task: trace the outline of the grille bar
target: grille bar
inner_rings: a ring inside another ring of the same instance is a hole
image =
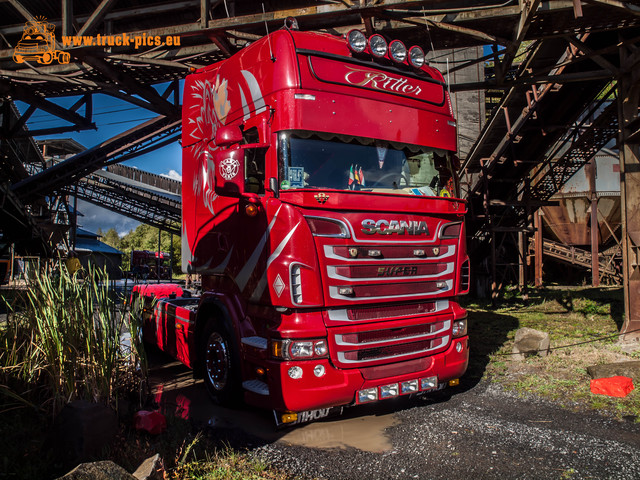
[[[365,349],[338,352],[337,356],[340,362],[346,364],[364,364],[384,360],[392,359],[397,361],[405,357],[432,352],[448,344],[450,338],[448,335],[440,338],[410,343],[403,343],[380,347]]]

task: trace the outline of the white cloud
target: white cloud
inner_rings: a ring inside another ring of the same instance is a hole
[[[166,174],[160,174],[161,176],[173,179],[173,180],[182,181],[182,175],[175,170],[173,169],[172,169]]]
[[[122,236],[135,228],[141,223],[140,222],[103,208],[88,202],[78,199],[78,212],[84,215],[78,217],[79,227],[92,232],[96,232],[100,227],[104,233],[112,227]]]

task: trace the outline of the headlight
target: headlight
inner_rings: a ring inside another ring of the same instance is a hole
[[[355,53],[361,53],[365,50],[367,45],[367,41],[365,35],[361,31],[357,30],[350,30],[347,35],[347,39],[349,48]]]
[[[389,45],[389,55],[395,62],[399,63],[403,63],[407,57],[407,51],[405,45],[399,40],[393,40]]]
[[[467,334],[467,319],[465,318],[463,319],[454,321],[453,323],[452,334],[453,337],[459,337],[463,336]]]
[[[421,68],[425,63],[425,56],[424,52],[420,46],[414,46],[409,49],[408,56],[408,61],[413,67],[417,68]]]
[[[288,339],[281,340],[275,339],[271,341],[271,353],[273,357],[284,360],[309,359],[326,358],[328,355],[328,347],[325,339],[294,340]]]
[[[372,55],[376,57],[381,58],[386,54],[387,50],[387,42],[382,36],[378,34],[373,34],[369,39],[369,47]]]

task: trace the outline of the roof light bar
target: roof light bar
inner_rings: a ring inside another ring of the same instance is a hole
[[[355,53],[363,53],[367,46],[367,40],[365,35],[361,31],[357,30],[350,30],[347,35],[347,39],[349,48]]]
[[[418,46],[413,46],[409,49],[408,56],[408,61],[410,65],[416,68],[420,68],[425,65],[425,54],[422,48]]]
[[[378,58],[384,57],[387,52],[387,44],[386,40],[382,36],[378,34],[373,34],[375,35],[370,36],[368,42],[370,51],[372,55]]]
[[[406,60],[407,56],[407,50],[404,44],[399,40],[393,40],[389,45],[389,55],[394,62],[398,63],[402,63]]]

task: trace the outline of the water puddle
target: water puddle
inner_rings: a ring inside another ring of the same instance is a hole
[[[379,416],[367,416],[351,418],[339,418],[328,421],[308,424],[287,432],[282,437],[280,441],[296,445],[323,449],[352,447],[364,451],[380,453],[386,451],[391,450],[392,446],[389,439],[385,434],[385,429],[396,424],[398,420],[393,413]]]
[[[393,414],[351,416],[349,412],[344,416],[279,431],[275,430],[272,412],[245,406],[238,410],[232,410],[215,405],[210,400],[202,381],[193,379],[191,371],[176,361],[162,363],[155,360],[151,360],[150,383],[156,401],[164,414],[205,423],[215,428],[238,428],[267,442],[279,441],[292,445],[325,449],[350,447],[369,452],[383,452],[393,448],[384,431],[398,422],[397,417]]]

